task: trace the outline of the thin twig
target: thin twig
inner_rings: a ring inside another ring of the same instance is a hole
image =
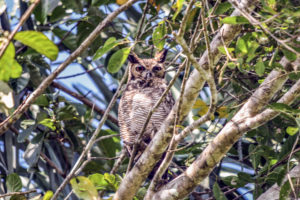
[[[42,152],[41,151],[40,155],[51,167],[55,169],[57,173],[61,175],[61,176],[65,178],[66,174],[57,167],[54,162],[50,159]]]
[[[87,73],[91,72],[97,69],[105,67],[102,65],[100,65],[96,67],[83,72],[71,75],[58,77],[55,79],[65,79],[72,78],[83,75]]]
[[[3,194],[0,195],[0,198],[2,198],[15,195],[25,195],[31,193],[33,193],[37,191],[38,190],[35,189],[31,190],[23,192],[14,192]]]
[[[33,11],[35,7],[39,4],[40,0],[37,0],[30,5],[30,6],[22,16],[19,22],[15,28],[10,34],[7,39],[3,41],[3,42],[0,46],[0,58],[2,57],[9,44],[17,32],[20,28],[26,21],[29,17]]]
[[[126,155],[127,153],[125,148],[123,148],[120,154],[119,159],[115,162],[113,167],[111,171],[110,172],[111,174],[115,174],[118,169],[126,157]]]
[[[66,200],[70,198],[73,192],[73,190],[71,190],[68,195],[63,199]]]
[[[213,70],[213,64],[211,52],[210,45],[210,43],[208,35],[206,22],[204,14],[204,5],[201,9],[200,13],[202,21],[203,31],[205,39],[206,46],[208,53],[208,61],[209,69]]]
[[[95,144],[96,143],[102,140],[108,139],[114,137],[120,137],[120,134],[111,134],[113,135],[108,135],[102,136],[95,140]]]
[[[141,31],[144,23],[145,17],[148,11],[149,7],[149,0],[147,0],[143,10],[144,10],[143,14],[142,15],[141,22],[138,30],[137,33],[135,40],[135,41],[139,41],[141,35]]]

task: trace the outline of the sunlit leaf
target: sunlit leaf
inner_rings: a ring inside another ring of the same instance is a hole
[[[84,199],[85,200],[97,200],[98,198],[98,194],[97,190],[93,184],[87,177],[80,176],[72,179],[71,179],[70,183],[71,183],[74,193],[80,198]]]
[[[56,130],[56,128],[54,124],[52,119],[48,118],[44,119],[38,123],[42,125],[43,125],[51,129],[52,130]]]
[[[111,50],[115,47],[119,45],[124,40],[116,40],[116,38],[114,37],[110,37],[104,44],[104,45],[97,50],[93,58],[93,60],[96,60],[100,58],[106,53]]]
[[[164,21],[162,21],[162,22],[158,24],[158,25],[154,30],[152,36],[153,44],[159,49],[157,50],[162,50],[164,47],[165,41],[164,37],[167,32],[167,29]]]
[[[175,4],[174,4],[172,8],[174,8],[176,11],[173,16],[172,19],[174,22],[177,16],[180,12],[182,8],[183,4],[183,2],[186,0],[177,0]]]
[[[100,189],[104,189],[109,185],[107,181],[104,179],[104,175],[98,173],[94,173],[96,174],[93,174],[87,177],[90,179],[90,180],[98,190]]]
[[[243,54],[247,54],[248,52],[247,44],[246,43],[245,39],[241,37],[242,38],[239,38],[236,44],[236,49],[243,53]]]
[[[222,106],[220,107],[215,111],[219,114],[219,118],[227,118],[228,116],[228,108],[226,106]]]
[[[51,199],[53,195],[53,191],[49,190],[48,190],[43,197],[43,200],[50,200]]]
[[[118,72],[127,59],[128,56],[130,52],[131,48],[132,47],[128,47],[121,49],[114,53],[111,57],[109,61],[107,69],[109,73],[114,73]]]
[[[19,64],[15,59],[15,48],[11,41],[4,53],[0,59],[0,80],[7,81],[11,78],[17,78],[21,75],[22,71],[22,67]],[[1,42],[0,44],[1,46]]]
[[[44,55],[50,59],[52,60],[56,60],[59,51],[57,46],[50,40],[43,33],[35,31],[19,31],[14,37],[14,39],[19,41],[24,44],[32,48],[38,52]]]
[[[245,18],[241,16],[229,16],[231,17],[226,17],[220,21],[224,24],[249,24],[249,21]]]
[[[116,0],[116,2],[118,5],[122,5],[126,3],[128,0]]]
[[[286,132],[290,135],[292,136],[296,134],[297,132],[298,134],[299,128],[297,127],[289,127],[291,126],[287,127]]]

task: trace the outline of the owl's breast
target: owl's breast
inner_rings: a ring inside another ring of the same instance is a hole
[[[122,139],[129,142],[133,142],[142,129],[147,118],[149,112],[160,98],[164,90],[165,89],[159,88],[145,88],[142,90],[133,90],[125,92],[122,97],[119,112],[119,116],[120,124],[121,135],[124,135]],[[151,135],[158,130],[166,117],[169,113],[171,107],[166,104],[168,104],[165,99],[155,111],[152,115],[146,129],[144,133],[144,139],[146,140],[150,139]]]

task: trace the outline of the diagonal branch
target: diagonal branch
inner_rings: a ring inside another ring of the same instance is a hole
[[[232,119],[205,149],[192,165],[181,175],[161,188],[152,199],[159,199],[163,196],[169,199],[179,199],[184,197],[187,195],[206,177],[229,150],[232,146],[240,137],[244,133],[262,125],[277,116],[279,113],[270,109],[261,112],[261,108],[269,102],[269,101],[281,87],[287,79],[287,75],[282,76],[282,73],[277,73],[274,69],[257,90],[250,98],[248,101]],[[300,96],[300,80],[277,102],[291,104],[296,98]],[[250,114],[246,111],[257,107],[255,110],[260,112]],[[285,61],[285,58],[281,59]],[[289,66],[289,63],[285,64]]]
[[[14,123],[15,123],[28,108],[37,98],[53,81],[58,75],[60,73],[71,63],[94,41],[99,35],[102,30],[115,18],[123,11],[130,7],[133,3],[137,1],[138,0],[129,0],[129,1],[117,9],[106,17],[84,41],[62,64],[40,84],[36,90],[29,95],[15,111],[15,112],[3,121],[0,125],[0,135],[1,135]]]

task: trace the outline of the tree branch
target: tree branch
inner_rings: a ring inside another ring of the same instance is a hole
[[[268,109],[257,115],[249,115],[247,111],[254,108],[258,107],[258,112],[262,106],[267,104],[274,95],[280,88],[287,78],[282,76],[274,70],[269,75],[248,101],[232,119],[221,131],[205,149],[201,154],[185,172],[174,180],[170,182],[159,190],[153,198],[154,199],[161,199],[162,195],[168,199],[179,199],[184,197],[187,195],[206,177],[229,150],[235,142],[239,139],[242,134],[260,126],[277,116],[279,113],[273,110]],[[278,102],[287,104],[291,104],[300,94],[300,79]],[[277,77],[273,76],[277,75]]]
[[[155,135],[151,142],[141,156],[135,165],[123,180],[119,187],[119,188],[114,197],[115,200],[119,199],[126,200],[132,199],[135,194],[144,180],[145,180],[155,164],[160,158],[165,151],[172,137],[172,127],[174,126],[174,122],[176,113],[176,107],[178,106],[173,106],[173,108],[158,132]],[[204,84],[205,79],[202,75],[198,70],[193,70],[186,84],[186,88],[184,94],[180,114],[181,112],[180,121],[181,121],[185,118],[191,109],[194,104],[197,97]],[[219,52],[218,47],[222,45],[221,36],[221,32],[223,32],[224,42],[227,44],[231,42],[239,33],[241,29],[241,25],[236,25],[224,24],[219,32],[213,39],[210,45],[211,47],[211,53],[215,64],[219,60],[221,56],[221,52]],[[204,69],[208,69],[208,56],[206,50],[199,62],[199,65]],[[252,4],[256,3],[256,1],[251,1],[243,0],[241,3],[243,6],[248,7]],[[240,15],[239,11],[235,10],[232,15],[235,16]]]
[[[15,195],[26,195],[27,194],[36,192],[38,190],[32,189],[34,190],[31,190],[23,192],[14,192],[3,194],[0,195],[0,198],[2,198]]]
[[[14,123],[15,123],[28,108],[37,98],[53,81],[58,75],[61,72],[87,48],[99,35],[100,33],[103,29],[105,27],[116,17],[123,11],[130,7],[133,3],[137,1],[138,0],[130,0],[117,9],[106,17],[84,41],[62,64],[40,84],[36,90],[29,95],[15,111],[14,113],[4,120],[5,121],[0,124],[0,135],[1,135]]]

